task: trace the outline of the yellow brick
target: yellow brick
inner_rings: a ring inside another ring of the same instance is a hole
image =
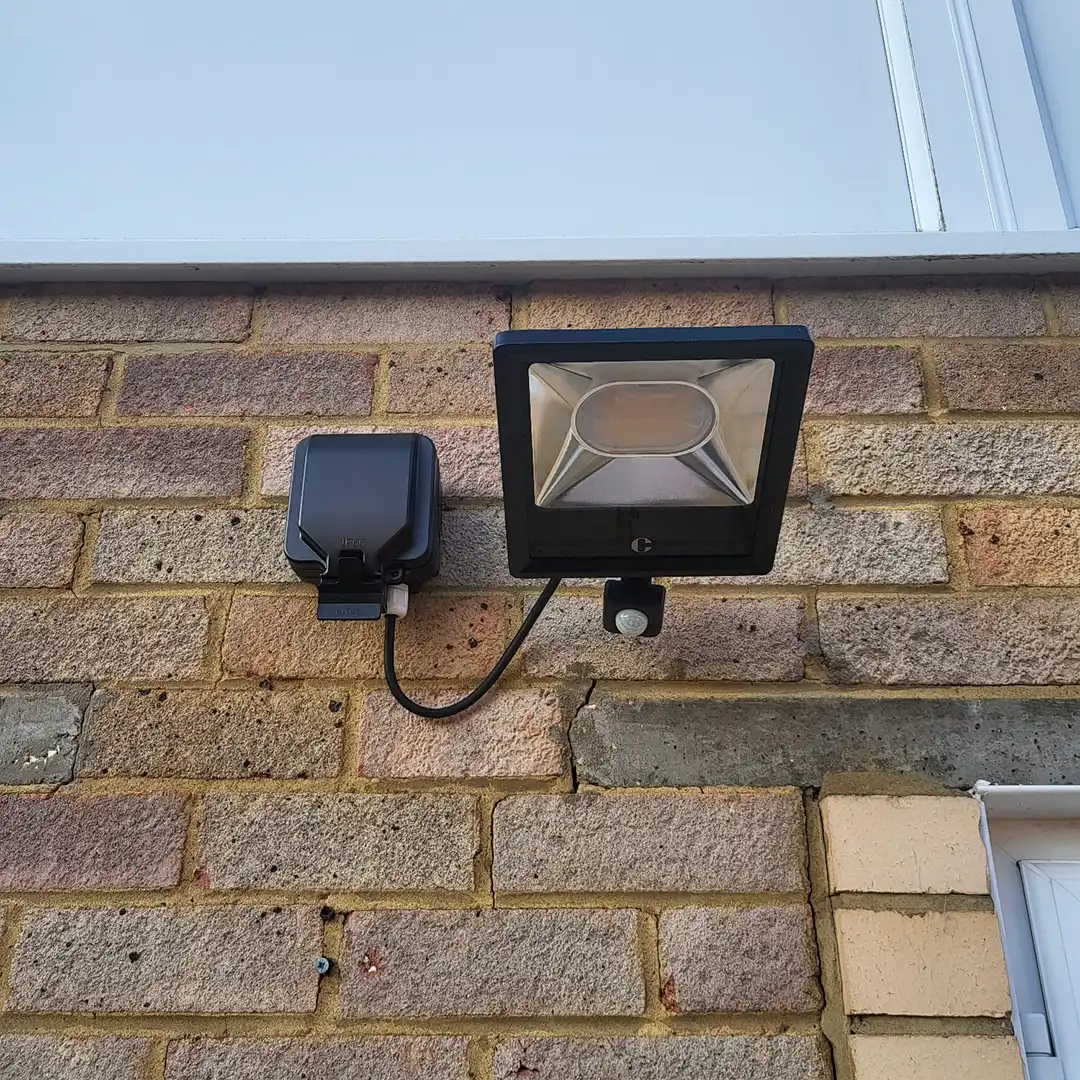
[[[830,889],[835,892],[944,893],[986,894],[987,888],[985,852],[979,832],[979,812],[976,800],[957,797],[905,796],[829,796],[821,802],[826,839]]]
[[[996,916],[989,912],[932,912],[913,914],[890,911],[837,910],[835,916],[845,1008],[848,1014],[942,1016],[1005,1016],[1010,1010],[1009,992]]]
[[[993,1080],[1023,1080],[1023,1072],[1017,1043],[1013,1038],[972,1036],[857,1036],[850,1039],[855,1065],[855,1080]]]

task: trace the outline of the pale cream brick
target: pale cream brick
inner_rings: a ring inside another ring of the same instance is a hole
[[[834,912],[845,1009],[850,1014],[932,1016],[1006,1016],[1011,1009],[1002,947],[996,917],[992,912],[932,912],[916,913],[842,909]]]
[[[830,887],[833,892],[948,893],[983,894],[987,893],[986,860],[980,835],[978,804],[971,798],[943,796],[829,796],[822,800],[821,808],[826,838]]]
[[[1023,1080],[1023,1070],[1018,1046],[1015,1039],[1008,1037],[958,1035],[922,1036],[901,1035],[897,1036],[855,1036],[850,1040],[855,1069],[855,1080]]]

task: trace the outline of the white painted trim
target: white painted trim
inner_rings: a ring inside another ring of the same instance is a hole
[[[946,0],[955,40],[984,177],[992,217],[996,228],[1002,231],[1016,231],[1018,227],[1004,159],[994,119],[994,115],[968,0]]]
[[[904,0],[878,0],[878,8],[887,62],[916,228],[919,232],[943,230],[944,224],[933,159],[922,103],[915,60],[906,17]]]
[[[851,276],[876,274],[1035,273],[1080,272],[1080,229],[1047,232],[863,234],[689,238],[646,238],[622,240],[574,239],[430,242],[346,241],[300,242],[279,241],[97,242],[0,242],[0,282],[121,280],[204,281],[481,280],[513,284],[543,278],[583,279],[590,278]]]
[[[1055,820],[1080,819],[1080,785],[996,785],[980,780],[974,786],[971,793],[981,801],[990,819],[999,818],[1033,820]]]
[[[1008,193],[1017,229],[1063,229],[1069,227],[1068,201],[1055,162],[1056,149],[1039,100],[1041,90],[1037,70],[1033,69],[1031,53],[1025,43],[1023,16],[1011,0],[979,0],[967,8],[978,46],[982,83],[986,91],[997,149],[1007,180]]]

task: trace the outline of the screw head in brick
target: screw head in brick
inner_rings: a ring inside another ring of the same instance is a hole
[[[324,956],[319,956],[314,963],[315,973],[320,976],[324,976],[331,970],[332,964],[331,960]]]

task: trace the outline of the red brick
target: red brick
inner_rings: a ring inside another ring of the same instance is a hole
[[[165,1080],[312,1080],[474,1080],[466,1061],[467,1039],[456,1037],[365,1036],[352,1038],[232,1039],[173,1040],[169,1043]],[[80,1076],[72,1080],[91,1080]]]
[[[135,1039],[114,1037],[76,1038],[53,1035],[32,1035],[0,1034],[0,1076],[7,1080],[144,1080],[152,1044],[151,1039]]]
[[[132,356],[127,359],[117,412],[131,415],[224,416],[266,415],[275,416],[327,416],[368,415],[371,405],[374,356],[331,352],[271,352],[261,353],[216,351],[199,353]]]
[[[95,415],[102,395],[110,362],[109,354],[91,353],[0,352],[0,417],[71,417]]]
[[[751,1012],[806,1013],[819,1011],[823,1001],[818,980],[818,960],[810,908],[804,905],[768,905],[741,909],[683,908],[661,913],[659,924],[662,988],[665,1007],[672,1012],[707,1013],[740,1013]]]
[[[72,581],[75,561],[82,543],[83,529],[81,521],[75,515],[45,512],[0,514],[0,588],[50,588],[69,587]]]
[[[73,499],[225,496],[240,494],[246,431],[239,428],[188,427],[184,428],[144,428],[122,427],[75,429],[0,429],[0,498]]]
[[[934,685],[1072,684],[1080,681],[1080,600],[1070,596],[925,597],[819,598],[818,609],[822,652],[834,679],[841,682]]]
[[[0,890],[165,888],[178,884],[186,825],[185,799],[170,794],[86,796],[0,795]]]
[[[1055,421],[1036,424],[1018,420],[940,422],[936,423],[880,424],[812,422],[805,427],[811,459],[819,463],[815,479],[828,494],[904,496],[939,495],[995,496],[1080,493],[1080,423]]]
[[[373,678],[382,676],[382,623],[316,621],[314,595],[295,596],[237,596],[232,603],[224,644],[224,664],[228,673],[242,677],[321,678]],[[403,678],[478,679],[487,673],[501,654],[507,633],[507,613],[501,599],[438,595],[412,598],[408,615],[400,621],[396,644],[397,673]]]
[[[1046,327],[1042,305],[1032,279],[991,278],[984,281],[968,279],[879,278],[875,279],[841,279],[824,283],[789,282],[783,287],[790,323],[807,323],[816,338],[897,338],[975,336],[1023,336],[1044,334]]]
[[[433,438],[439,457],[443,495],[448,498],[499,498],[501,494],[501,477],[497,428],[491,427],[469,427],[442,428],[425,425],[410,425],[407,430],[414,430]],[[273,427],[269,432],[262,481],[262,494],[272,496],[288,495],[294,447],[304,438],[311,434],[390,431],[399,429],[359,424],[346,428],[334,428],[323,426]]]
[[[1047,341],[1010,344],[987,342],[976,344],[954,344],[943,347],[939,354],[942,389],[950,409],[1013,412],[1080,412],[1080,346]]]
[[[617,280],[596,282],[562,281],[537,283],[531,288],[527,303],[528,325],[532,328],[592,328],[603,329],[657,326],[670,327],[773,323],[772,303],[769,287],[763,283],[692,279],[646,282]]]
[[[347,1017],[569,1016],[638,1015],[644,1010],[644,990],[638,953],[636,913],[626,910],[486,910],[389,910],[352,912],[345,925],[340,1012]]]
[[[803,602],[795,597],[674,599],[667,606],[663,633],[655,638],[622,638],[604,633],[600,598],[555,596],[522,647],[527,671],[533,676],[556,677],[674,680],[695,679],[760,680],[801,680],[805,649],[802,639]]]
[[[475,799],[466,796],[414,793],[386,795],[319,794],[315,795],[214,795],[204,798],[204,823],[200,835],[208,887],[218,889],[279,889],[393,891],[441,890],[470,892],[474,885],[474,860],[480,845]]]
[[[317,910],[295,907],[202,906],[193,908],[37,909],[27,912],[12,964],[9,1011],[25,1013],[234,1014],[261,1013],[311,1013],[315,1007],[318,979],[314,964],[322,949],[322,924]]]
[[[1033,507],[985,506],[961,509],[958,521],[972,582],[979,586],[1080,586],[1080,510],[1060,507]]]
[[[103,679],[177,679],[198,677],[201,673],[208,630],[208,613],[202,597],[89,598],[37,597],[0,599],[0,681],[71,681]]]
[[[451,346],[391,351],[388,361],[388,393],[387,410],[392,413],[408,413],[422,415],[493,415],[495,411],[492,355],[490,345]]]
[[[512,796],[499,801],[494,812],[494,885],[500,892],[806,892],[806,856],[803,806],[797,791],[731,791],[708,792],[539,795]]]
[[[339,690],[225,691],[144,689],[128,691],[99,690],[94,694],[81,731],[78,771],[80,776],[126,776],[220,778],[276,777],[285,779],[335,776],[339,768],[348,696]]]
[[[550,690],[495,691],[483,699],[480,704],[455,718],[435,722],[408,713],[394,702],[388,692],[371,693],[365,698],[361,714],[359,772],[363,776],[395,778],[561,776],[567,768],[567,744],[565,731],[572,705],[580,704],[580,697],[571,701]],[[459,696],[458,694],[420,694],[424,703],[439,704]]]
[[[824,346],[815,351],[805,407],[807,415],[825,415],[907,413],[919,411],[924,405],[921,367],[916,349],[897,346],[861,346],[834,347]]]
[[[241,341],[249,335],[252,300],[248,294],[224,292],[220,288],[173,284],[166,286],[80,286],[46,285],[12,297],[7,325],[2,335],[5,340],[116,342],[145,341]]]
[[[509,327],[509,300],[500,292],[481,285],[421,284],[383,284],[334,288],[316,286],[276,290],[265,297],[262,340],[269,343],[461,343],[490,341],[494,334]]]
[[[197,508],[175,509],[121,509],[103,511],[91,568],[93,582],[120,583],[207,583],[296,582],[296,578],[285,559],[282,549],[285,523],[284,509],[251,510]]]
[[[1074,281],[1070,283],[1056,284],[1052,286],[1053,300],[1060,320],[1062,333],[1073,336],[1080,335],[1080,284]]]

